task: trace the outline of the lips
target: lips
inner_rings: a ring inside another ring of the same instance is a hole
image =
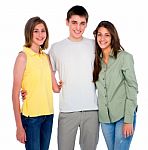
[[[80,33],[81,35],[81,31],[74,31],[74,33],[79,35]]]

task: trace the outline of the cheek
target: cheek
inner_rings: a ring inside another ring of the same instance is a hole
[[[97,36],[97,42],[98,44],[100,40]]]
[[[111,44],[111,39],[109,39],[109,43]]]
[[[45,32],[44,37],[47,38],[47,34]]]
[[[81,26],[81,30],[84,31],[86,28],[86,26]]]

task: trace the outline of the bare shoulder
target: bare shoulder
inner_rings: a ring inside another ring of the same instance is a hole
[[[15,59],[18,61],[26,62],[27,56],[26,58],[26,54],[22,51],[21,50],[18,54],[17,58]]]

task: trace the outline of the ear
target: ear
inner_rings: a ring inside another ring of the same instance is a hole
[[[69,22],[66,18],[66,25],[69,26]]]
[[[88,22],[87,24],[86,22],[86,28],[87,26]]]

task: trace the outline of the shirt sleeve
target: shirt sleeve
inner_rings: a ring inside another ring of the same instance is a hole
[[[123,73],[125,80],[126,96],[125,113],[124,122],[127,123],[133,123],[134,111],[136,110],[137,106],[137,100],[138,86],[135,73],[134,67],[134,63],[133,56],[131,54],[127,53],[126,53],[124,57],[123,66]]]
[[[52,45],[48,53],[48,54],[50,58],[51,63],[53,71],[56,71],[56,61],[54,51],[54,49]]]

